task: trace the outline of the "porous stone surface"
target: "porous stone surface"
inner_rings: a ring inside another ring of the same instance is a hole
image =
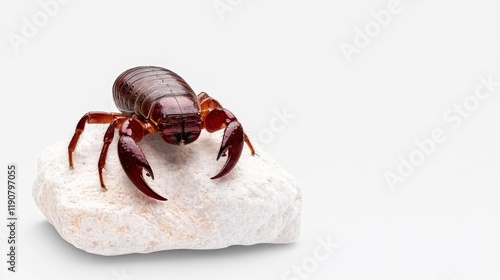
[[[73,155],[75,169],[69,169],[67,150],[69,139],[55,144],[41,154],[38,164],[38,174],[33,186],[33,196],[39,208],[64,240],[87,252],[102,255],[118,255],[176,249],[215,249],[235,245],[250,245],[260,243],[287,243],[296,241],[299,237],[302,200],[301,192],[297,181],[273,161],[272,157],[257,148],[258,155],[252,157],[246,145],[237,166],[225,177],[214,180],[209,179],[220,170],[226,158],[222,157],[218,163],[215,159],[220,145],[221,134],[210,134],[203,132],[198,140],[186,146],[167,145],[158,135],[148,135],[139,143],[153,170],[155,180],[144,176],[152,189],[169,200],[165,202],[155,200],[146,196],[131,183],[120,165],[117,153],[117,134],[109,149],[104,177],[108,192],[100,188],[97,166],[105,128],[87,126]]]

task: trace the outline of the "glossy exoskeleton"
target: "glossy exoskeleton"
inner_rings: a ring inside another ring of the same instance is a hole
[[[98,163],[98,170],[101,187],[106,190],[102,172],[105,165],[106,157],[109,146],[113,139],[115,129],[119,129],[118,154],[123,169],[133,184],[146,195],[157,200],[168,200],[152,190],[144,180],[143,171],[154,180],[153,172],[144,154],[137,143],[147,134],[159,133],[165,142],[177,145],[189,144],[198,138],[203,128],[212,133],[225,128],[220,150],[217,155],[217,161],[221,156],[228,155],[224,166],[212,179],[220,178],[230,172],[236,164],[241,154],[245,142],[249,148],[252,155],[256,154],[238,119],[228,110],[224,108],[204,91],[197,96],[188,84],[177,74],[164,68],[151,66],[142,66],[129,69],[119,75],[114,84],[112,90],[115,103],[121,113],[105,112],[89,112],[80,119],[68,147],[69,165],[73,168],[72,154],[83,131],[86,123],[93,124],[110,124],[104,136],[104,142]]]

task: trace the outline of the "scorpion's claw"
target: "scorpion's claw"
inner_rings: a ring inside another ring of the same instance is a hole
[[[238,161],[242,152],[244,140],[244,134],[243,129],[241,125],[238,121],[232,121],[226,126],[220,149],[217,157],[217,161],[222,156],[227,154],[227,159],[225,164],[218,174],[212,177],[211,179],[216,179],[221,177],[225,175],[232,170]]]
[[[122,166],[125,172],[136,187],[145,194],[150,197],[162,201],[166,201],[167,199],[161,196],[151,189],[145,181],[143,175],[143,169],[147,170],[146,175],[154,179],[153,172],[142,151],[133,138],[129,136],[124,135],[120,137],[118,144],[118,155]]]

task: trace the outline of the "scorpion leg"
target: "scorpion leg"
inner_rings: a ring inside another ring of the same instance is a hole
[[[157,200],[166,201],[167,199],[161,196],[151,189],[145,181],[143,175],[143,170],[146,169],[146,175],[154,179],[154,174],[144,154],[137,143],[147,134],[155,131],[154,127],[135,118],[129,118],[124,122],[119,131],[118,154],[123,169],[134,185],[142,192],[148,196]]]
[[[75,132],[68,146],[68,154],[69,164],[72,170],[74,167],[73,162],[72,155],[75,149],[80,136],[83,133],[86,123],[93,124],[102,124],[111,123],[115,119],[119,117],[124,117],[125,115],[121,113],[96,112],[95,112],[89,112],[83,116],[78,123],[76,127]]]
[[[116,117],[110,124],[104,136],[103,141],[103,145],[99,159],[98,164],[98,170],[101,187],[104,189],[102,190],[107,190],[107,189],[104,182],[102,171],[105,167],[106,158],[109,146],[113,140],[114,136],[114,132],[116,128],[119,128],[128,117]]]
[[[243,147],[243,143],[246,143],[250,150],[253,156],[255,153],[254,149],[248,137],[244,132],[241,124],[237,120],[235,116],[228,110],[223,108],[221,104],[202,91],[198,96],[201,108],[201,114],[205,129],[211,133],[219,130],[225,128],[222,142],[216,159],[219,160],[221,156],[227,155],[227,159],[225,164],[218,174],[212,177],[211,179],[216,179],[222,177],[231,171],[239,160]]]

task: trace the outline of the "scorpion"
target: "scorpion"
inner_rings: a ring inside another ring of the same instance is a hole
[[[70,168],[74,169],[73,156],[79,137],[83,132],[86,124],[109,124],[104,136],[102,148],[98,163],[98,171],[100,183],[103,190],[107,190],[103,176],[103,170],[105,166],[108,149],[114,138],[116,128],[119,135],[117,151],[122,168],[132,183],[144,194],[154,199],[162,201],[168,200],[152,190],[144,179],[143,172],[154,180],[153,171],[138,143],[148,134],[159,133],[166,143],[177,145],[185,145],[191,143],[197,139],[203,129],[211,133],[224,129],[221,145],[216,158],[217,162],[222,156],[227,156],[227,160],[220,171],[210,179],[218,179],[229,173],[236,165],[242,152],[245,142],[253,155],[255,151],[241,124],[233,114],[205,92],[196,95],[190,86],[179,75],[165,68],[154,66],[140,66],[126,70],[116,78],[112,88],[113,98],[120,113],[112,112],[91,111],[85,114],[77,124],[74,134],[68,146],[68,155]]]

